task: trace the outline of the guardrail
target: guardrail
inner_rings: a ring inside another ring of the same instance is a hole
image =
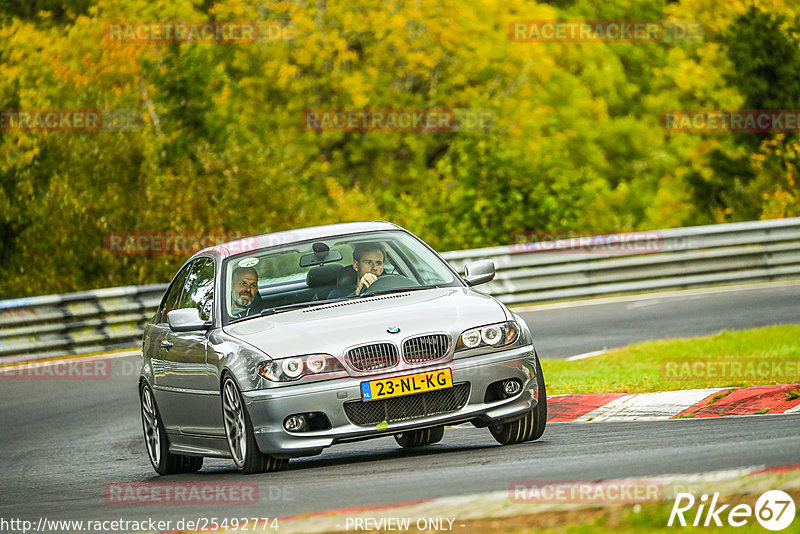
[[[32,353],[39,358],[140,346],[144,322],[153,315],[168,284],[153,285],[120,287],[59,295],[53,295],[0,301],[0,361],[11,361],[28,359]]]
[[[704,226],[528,243],[443,253],[443,257],[461,273],[465,264],[480,259],[492,259],[498,268],[495,280],[479,288],[508,304],[540,302],[659,290],[710,286],[729,283],[800,278],[800,218]],[[168,284],[105,289],[75,293],[0,301],[0,361],[26,360],[35,354],[37,358],[139,346],[143,325],[153,314]]]
[[[540,302],[659,290],[699,287],[738,282],[767,281],[800,277],[800,218],[774,220],[693,227],[588,238],[534,243],[450,252],[443,255],[452,266],[461,271],[466,263],[480,259],[490,259],[495,262],[497,273],[494,282],[479,287],[507,304]]]

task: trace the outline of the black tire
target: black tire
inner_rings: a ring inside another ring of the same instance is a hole
[[[414,448],[438,443],[442,440],[444,433],[444,425],[405,432],[393,435],[396,441],[402,448]]]
[[[245,474],[252,474],[282,470],[287,467],[289,460],[276,458],[274,456],[261,453],[255,439],[252,424],[240,391],[235,381],[229,374],[223,380],[221,392],[223,416],[225,424],[226,437],[231,455],[238,469]]]
[[[543,435],[547,420],[547,403],[545,383],[539,359],[537,354],[536,359],[536,368],[538,392],[538,399],[537,406],[522,417],[514,421],[488,426],[492,435],[501,445],[517,444],[538,439]]]
[[[152,390],[147,383],[143,383],[140,390],[140,401],[142,421],[145,443],[151,464],[156,472],[161,475],[165,475],[196,472],[202,468],[204,457],[174,454],[169,451],[169,440],[158,410]]]
[[[529,440],[538,440],[544,433],[547,421],[547,398],[545,382],[539,358],[537,353],[536,358],[536,365],[538,392],[538,400],[537,407],[534,413],[534,419],[533,423],[534,429],[532,436]]]

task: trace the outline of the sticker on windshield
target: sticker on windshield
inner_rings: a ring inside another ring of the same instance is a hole
[[[239,261],[238,264],[239,267],[251,267],[256,265],[259,263],[259,259],[254,257],[248,257],[250,258],[245,258]]]

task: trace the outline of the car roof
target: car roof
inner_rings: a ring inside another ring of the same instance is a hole
[[[283,231],[244,238],[224,243],[201,250],[192,257],[213,255],[222,258],[242,253],[248,250],[256,250],[272,246],[276,246],[317,239],[323,239],[345,234],[402,229],[399,225],[385,221],[374,221],[370,222],[362,222],[342,223],[304,228]]]

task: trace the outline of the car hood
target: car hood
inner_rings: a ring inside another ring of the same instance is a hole
[[[342,354],[351,347],[368,343],[389,341],[399,345],[406,338],[427,333],[448,333],[454,341],[465,329],[508,320],[504,307],[493,298],[467,288],[439,288],[435,289],[368,297],[275,314],[270,316],[255,318],[223,327],[226,333],[263,351],[273,359],[315,353]],[[398,328],[399,332],[390,335],[388,328]]]

